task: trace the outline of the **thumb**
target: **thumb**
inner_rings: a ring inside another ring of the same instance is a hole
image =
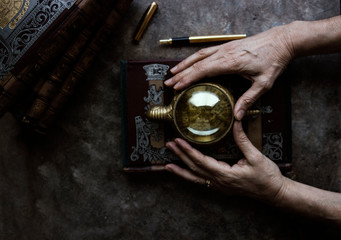
[[[234,110],[234,114],[236,119],[239,120],[241,120],[245,115],[247,111],[254,103],[266,90],[262,87],[256,82],[237,100]]]
[[[237,145],[244,155],[247,160],[248,161],[252,164],[254,161],[254,159],[258,159],[258,156],[260,156],[263,154],[254,146],[253,146],[251,142],[246,135],[242,127],[242,125],[241,121],[235,121],[234,124],[233,129],[233,133],[234,139]]]

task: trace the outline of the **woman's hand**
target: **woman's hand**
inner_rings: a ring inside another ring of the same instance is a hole
[[[171,69],[174,76],[164,82],[169,87],[173,86],[175,90],[179,90],[188,86],[192,83],[206,77],[210,77],[225,74],[239,74],[245,78],[252,81],[252,87],[249,89],[240,97],[235,106],[234,114],[237,119],[241,120],[250,106],[265,92],[271,88],[275,80],[285,68],[289,62],[293,57],[293,51],[286,25],[271,29],[267,31],[245,39],[233,41],[217,46],[203,49],[190,56]]]
[[[302,56],[315,54],[341,52],[341,15],[328,19],[310,22],[304,21],[299,21],[279,27],[274,28],[262,33],[246,39],[234,41],[215,47],[204,49],[187,58],[171,70],[174,76],[165,82],[167,86],[174,86],[174,89],[179,90],[202,78],[214,76],[221,74],[239,74],[253,82],[252,86],[237,101],[234,112],[235,117],[239,120],[243,117],[247,109],[267,90],[271,88],[275,80],[294,56]],[[233,131],[235,141],[245,157],[236,164],[232,166],[204,155],[192,147],[182,139],[177,139],[173,142],[166,143],[168,147],[186,163],[189,169],[183,169],[174,164],[166,164],[166,169],[190,181],[211,186],[216,189],[226,193],[239,194],[257,198],[301,214],[341,226],[341,193],[323,190],[294,181],[282,176],[276,164],[260,153],[251,143],[246,136],[239,121],[235,121]]]
[[[190,169],[184,169],[174,164],[170,164],[166,165],[166,170],[174,173],[190,181],[204,185],[209,182],[213,188],[225,193],[230,194],[244,195],[261,199],[267,201],[276,202],[285,188],[285,177],[281,174],[277,165],[267,158],[253,146],[247,137],[242,128],[241,122],[237,121],[234,124],[233,131],[235,142],[243,153],[245,158],[239,160],[237,164],[231,166],[225,162],[219,161],[204,155],[197,150],[193,148],[185,141],[181,139],[174,139],[176,141],[167,143],[167,147],[173,151]]]

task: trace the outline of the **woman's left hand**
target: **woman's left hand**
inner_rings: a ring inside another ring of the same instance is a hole
[[[285,177],[281,174],[277,165],[265,156],[254,147],[247,137],[242,128],[241,122],[235,120],[233,131],[235,142],[246,157],[239,160],[237,164],[231,166],[228,164],[205,155],[192,147],[184,140],[179,138],[167,143],[167,147],[173,151],[190,169],[185,169],[173,164],[167,164],[165,169],[193,182],[212,187],[224,193],[231,194],[244,195],[261,199],[268,201],[277,201],[277,198],[281,196],[281,192],[285,187]]]

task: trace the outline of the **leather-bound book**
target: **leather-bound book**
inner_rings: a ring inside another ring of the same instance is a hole
[[[91,40],[103,23],[103,22],[113,6],[111,6],[113,2],[109,0],[106,0],[101,6],[100,14],[85,26],[62,56],[55,65],[53,69],[45,75],[40,76],[42,83],[36,86],[32,94],[32,99],[29,106],[21,116],[17,115],[25,124],[36,124],[39,119],[41,118],[52,99],[56,96],[68,74],[72,71],[75,63],[79,58]]]
[[[1,4],[1,10],[9,13],[0,16],[1,20],[0,41],[0,78],[2,78],[0,82],[0,116],[9,110],[16,102],[20,98],[28,91],[32,90],[42,74],[50,70],[58,58],[68,47],[72,41],[93,17],[97,14],[101,5],[101,1],[91,0],[24,0],[18,1],[10,0]],[[21,8],[19,3],[22,3]]]
[[[35,130],[40,133],[44,134],[47,130],[55,121],[58,114],[63,108],[68,101],[85,72],[93,62],[97,54],[101,48],[107,40],[109,36],[117,25],[120,20],[122,15],[127,11],[131,3],[131,0],[120,0],[115,2],[114,8],[110,12],[100,28],[91,40],[91,41],[86,48],[79,58],[72,70],[67,76],[58,92],[46,108],[42,116],[37,123]]]
[[[155,105],[166,106],[170,104],[175,94],[172,88],[167,87],[162,83],[171,76],[169,70],[179,62],[179,60],[164,60],[128,61],[122,61],[121,66],[122,121],[123,150],[123,169],[128,172],[162,170],[166,163],[177,162],[181,164],[175,155],[165,147],[166,142],[181,136],[177,130],[171,122],[166,122],[151,120],[146,117],[146,111]],[[290,170],[291,164],[291,122],[289,81],[285,79],[278,79],[271,90],[262,96],[252,109],[259,111],[259,115],[254,117],[245,117],[243,121],[244,128],[252,143],[284,171]],[[242,154],[233,140],[232,130],[221,141],[210,145],[193,145],[200,151],[219,160],[233,164],[241,158]],[[213,78],[204,79],[199,83],[217,83],[230,91],[236,101],[250,86],[252,82],[235,75],[224,75]]]

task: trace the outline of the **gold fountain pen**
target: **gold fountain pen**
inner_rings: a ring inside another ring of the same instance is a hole
[[[198,36],[180,37],[165,39],[159,40],[160,44],[184,44],[199,43],[214,42],[229,41],[234,40],[241,39],[246,37],[246,34],[233,34],[229,35],[218,35]]]

